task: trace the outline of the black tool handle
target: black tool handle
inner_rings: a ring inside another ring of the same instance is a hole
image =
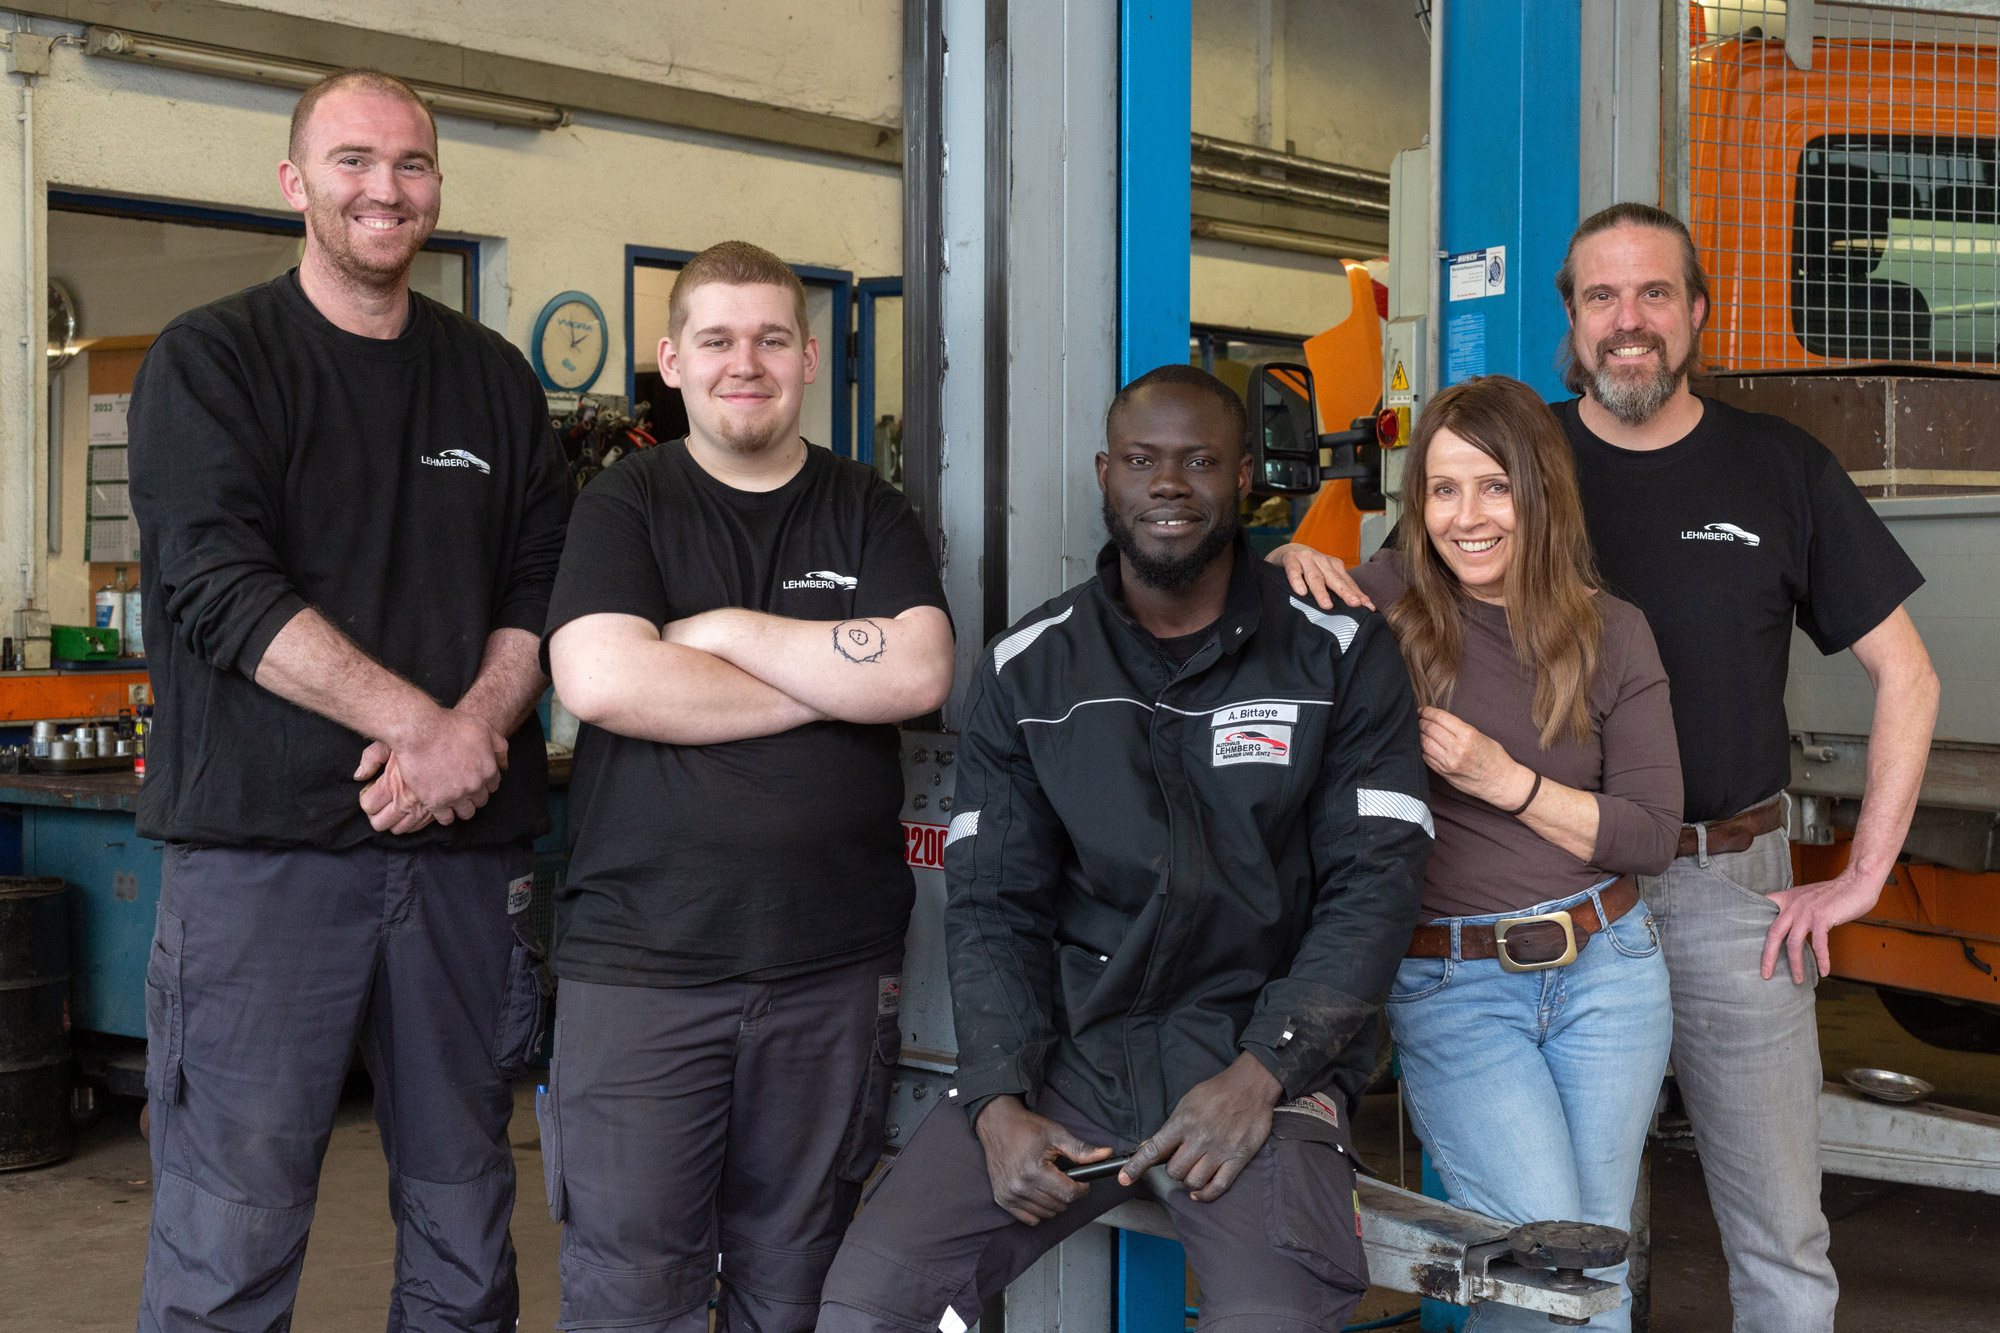
[[[1116,1175],[1131,1159],[1132,1155],[1128,1154],[1089,1164],[1067,1166],[1062,1169],[1069,1178],[1081,1182],[1088,1182]]]

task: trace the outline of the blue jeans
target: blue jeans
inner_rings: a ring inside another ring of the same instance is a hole
[[[1404,1095],[1452,1203],[1505,1221],[1574,1220],[1628,1229],[1642,1151],[1668,1058],[1673,1026],[1668,977],[1650,912],[1643,900],[1586,944],[1573,964],[1537,971],[1508,974],[1495,959],[1404,959],[1386,1006],[1402,1069]],[[1545,1314],[1483,1303],[1473,1308],[1468,1330],[1547,1330]],[[1593,1329],[1630,1330],[1629,1293],[1616,1311],[1591,1319]],[[1572,906],[1596,895],[1596,889],[1526,909],[1539,913]],[[1468,925],[1492,923],[1512,913],[1450,919]],[[1590,1274],[1622,1283],[1625,1264]]]

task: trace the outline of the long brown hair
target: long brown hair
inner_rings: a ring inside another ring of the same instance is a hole
[[[1584,523],[1570,447],[1553,412],[1527,384],[1497,375],[1473,378],[1439,392],[1423,410],[1407,454],[1402,487],[1403,511],[1395,536],[1408,587],[1386,613],[1401,646],[1421,705],[1447,707],[1458,677],[1463,646],[1461,599],[1469,596],[1430,539],[1423,517],[1428,497],[1428,453],[1438,433],[1448,430],[1500,463],[1509,479],[1516,522],[1504,584],[1507,621],[1517,658],[1536,673],[1532,715],[1545,750],[1566,732],[1580,743],[1592,734],[1587,701],[1601,651],[1602,619],[1593,592],[1601,587]]]

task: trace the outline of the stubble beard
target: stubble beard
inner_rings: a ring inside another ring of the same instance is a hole
[[[1660,368],[1647,376],[1637,377],[1615,371],[1609,340],[1599,345],[1596,370],[1588,372],[1590,394],[1612,417],[1628,427],[1642,426],[1660,412],[1676,395],[1689,372],[1697,362],[1699,353],[1698,339],[1692,344],[1686,357],[1676,367],[1665,364],[1665,341],[1654,336],[1649,343],[1661,353]],[[1633,345],[1628,339],[1622,345]]]
[[[785,431],[783,422],[747,423],[725,415],[717,421],[713,434],[717,441],[736,456],[747,458],[759,456],[787,442],[797,431]]]
[[[1163,556],[1146,553],[1139,547],[1134,530],[1114,511],[1108,495],[1103,500],[1102,519],[1114,544],[1131,566],[1135,575],[1149,587],[1162,592],[1179,592],[1191,587],[1215,559],[1233,542],[1238,524],[1233,510],[1191,551],[1181,556]]]
[[[353,244],[349,235],[347,219],[340,208],[313,194],[309,188],[307,218],[310,241],[329,269],[343,281],[357,288],[376,291],[392,290],[404,282],[417,254],[433,231],[436,219],[411,218],[412,235],[398,257],[387,260],[372,256]]]

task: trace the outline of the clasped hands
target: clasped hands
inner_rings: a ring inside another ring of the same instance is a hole
[[[1224,1071],[1189,1090],[1162,1127],[1146,1140],[1118,1175],[1118,1184],[1129,1187],[1154,1166],[1164,1163],[1169,1178],[1188,1187],[1194,1202],[1209,1202],[1224,1195],[1270,1134],[1273,1110],[1282,1095],[1282,1087],[1255,1057],[1245,1053]],[[994,1202],[1016,1219],[1031,1226],[1058,1215],[1087,1195],[1092,1186],[1072,1179],[1054,1164],[1061,1158],[1080,1165],[1106,1160],[1112,1148],[1086,1145],[1059,1123],[1030,1111],[1018,1096],[1004,1095],[989,1101],[976,1120],[975,1131],[984,1146]]]
[[[414,730],[412,738],[394,745],[378,739],[363,751],[354,779],[368,783],[360,790],[360,804],[375,831],[405,836],[434,822],[444,825],[471,817],[495,792],[508,763],[508,741],[490,723],[469,711],[437,707],[432,716]]]

